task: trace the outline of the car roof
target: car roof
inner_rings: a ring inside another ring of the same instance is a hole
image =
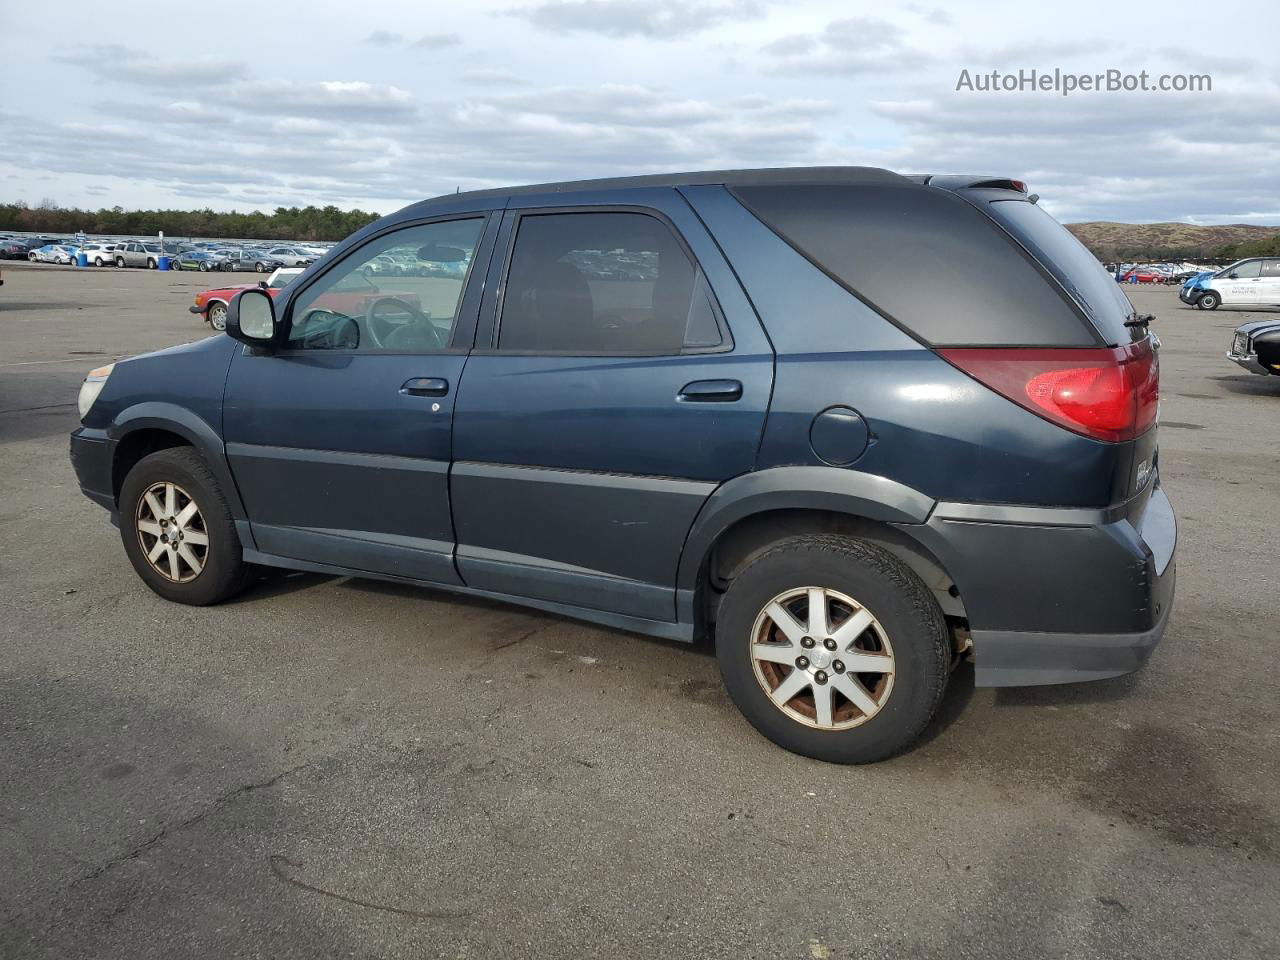
[[[820,184],[845,185],[905,185],[916,182],[891,171],[880,168],[856,166],[814,166],[681,172],[530,184],[445,194],[421,201],[408,207],[404,212],[440,205],[460,204],[480,208],[484,200],[509,197],[550,193],[567,194],[652,187],[669,187],[699,185],[718,185],[735,186]]]

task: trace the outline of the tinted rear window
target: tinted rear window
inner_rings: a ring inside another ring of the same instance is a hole
[[[737,187],[734,192],[764,222],[826,272],[919,338],[938,346],[981,345],[1092,346],[1100,342],[1064,294],[1009,237],[979,210],[948,191],[916,186],[773,185]]]
[[[1133,331],[1123,325],[1134,313],[1132,305],[1114,278],[1075,236],[1038,206],[1024,200],[997,200],[986,204],[993,216],[1051,272],[1091,318],[1108,343],[1128,343],[1133,337]]]

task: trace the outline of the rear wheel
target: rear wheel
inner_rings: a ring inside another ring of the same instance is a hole
[[[255,270],[260,273],[265,272],[265,265],[260,261],[255,263]]]
[[[935,712],[948,680],[950,649],[945,622],[934,597],[913,572],[892,555],[865,541],[835,536],[809,536],[781,542],[758,557],[732,581],[722,603],[716,631],[716,653],[728,693],[749,721],[764,735],[786,750],[829,762],[863,763],[881,760],[905,748],[919,736]]]
[[[174,602],[195,605],[215,604],[240,592],[248,584],[252,569],[242,561],[242,550],[229,509],[214,476],[198,453],[188,446],[162,450],[140,460],[126,476],[120,495],[120,529],[124,548],[136,572],[155,593]]]
[[[1204,310],[1216,310],[1221,303],[1220,295],[1213,291],[1209,291],[1201,295],[1196,302],[1198,308]]]
[[[199,270],[202,272],[208,272],[209,268],[209,262],[201,260],[199,264]]]
[[[104,266],[104,261],[102,257],[99,256],[94,258],[94,266],[100,268]]]
[[[148,257],[146,264],[147,269],[156,269],[157,265],[157,261]]]

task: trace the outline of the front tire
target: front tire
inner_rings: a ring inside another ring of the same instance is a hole
[[[210,305],[207,311],[207,318],[213,329],[220,331],[225,331],[226,327],[227,311],[227,306],[216,301]]]
[[[948,681],[951,651],[945,619],[930,591],[906,565],[877,545],[851,538],[821,534],[785,540],[761,554],[733,579],[721,605],[716,631],[716,651],[727,692],[751,724],[774,743],[800,755],[835,763],[869,763],[892,756],[916,740],[933,716]]]
[[[191,447],[176,447],[153,453],[139,461],[125,478],[120,495],[120,533],[125,550],[137,574],[159,596],[178,603],[201,606],[221,602],[242,591],[251,578],[251,568],[243,562],[241,545],[227,504],[218,483],[202,457]]]
[[[1211,291],[1201,295],[1196,302],[1197,307],[1202,310],[1215,310],[1220,306],[1221,302],[1220,295],[1215,292]]]
[[[122,257],[117,257],[115,260],[115,267],[123,269],[126,265],[125,259]]]

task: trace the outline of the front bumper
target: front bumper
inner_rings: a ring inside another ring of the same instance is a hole
[[[190,313],[205,316],[207,309],[207,305],[203,306],[193,304],[188,308]]]
[[[117,508],[112,473],[115,443],[107,437],[104,431],[81,427],[70,433],[70,459],[82,493],[91,500],[115,514]]]
[[[1270,370],[1259,361],[1256,354],[1241,354],[1228,351],[1226,357],[1250,373],[1267,376],[1274,372]]]
[[[1202,291],[1201,288],[1188,288],[1184,286],[1179,290],[1179,299],[1186,304],[1194,304]]]
[[[918,538],[939,558],[956,583],[969,620],[977,686],[1017,686],[1067,683],[1116,677],[1139,669],[1163,636],[1175,593],[1176,518],[1158,480],[1127,504],[1104,510],[1027,508],[993,505],[939,504],[924,527],[928,532]]]

